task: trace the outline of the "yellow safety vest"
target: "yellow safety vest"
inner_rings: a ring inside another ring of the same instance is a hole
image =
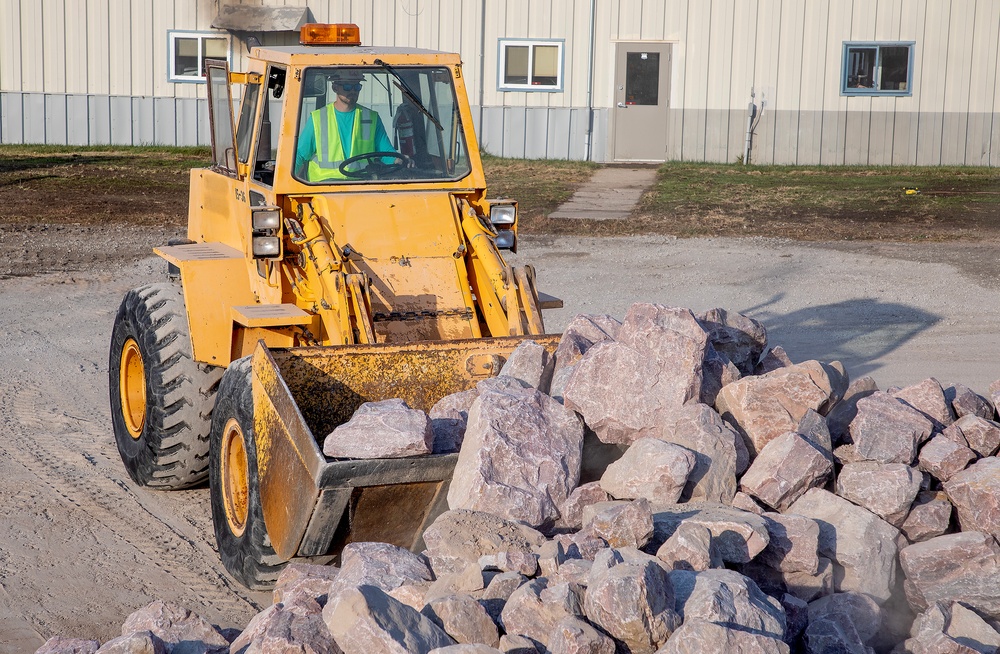
[[[334,109],[331,104],[311,113],[316,141],[316,153],[309,162],[307,172],[308,180],[312,182],[347,178],[339,170],[340,165],[346,158]],[[378,113],[364,107],[355,106],[351,144],[352,155],[375,151],[375,127]]]

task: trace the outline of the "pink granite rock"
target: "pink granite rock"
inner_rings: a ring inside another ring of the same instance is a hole
[[[799,434],[825,455],[828,459],[833,460],[833,442],[828,423],[827,418],[812,410],[808,410],[800,420],[794,431]],[[840,406],[839,402],[836,406]]]
[[[423,537],[427,548],[425,553],[436,576],[462,572],[469,564],[477,564],[482,555],[492,555],[502,551],[519,550],[527,552],[547,541],[542,534],[528,526],[504,519],[491,513],[465,510],[451,510],[442,514],[425,531]]]
[[[428,618],[412,608],[401,603],[374,586],[364,585],[357,588],[349,589],[340,594],[337,602],[328,603],[323,610],[323,620],[337,644],[345,654],[371,654],[375,652],[403,654],[418,651],[426,651],[455,644],[454,640]]]
[[[819,524],[813,519],[790,513],[769,513],[762,515],[768,528],[769,540],[767,546],[758,556],[756,560],[763,564],[783,572],[801,572],[814,575],[819,572],[818,542],[819,538]]]
[[[699,402],[712,406],[715,402],[719,392],[723,387],[736,381],[742,377],[739,368],[724,355],[716,352],[713,348],[709,346],[702,367],[702,382]]]
[[[750,495],[739,490],[735,495],[731,504],[733,508],[759,515],[762,515],[768,510]]]
[[[864,643],[871,644],[882,628],[883,614],[882,607],[870,597],[862,593],[852,592],[842,592],[820,598],[809,603],[808,609],[809,621],[814,622],[825,618],[847,622],[853,626]]]
[[[572,491],[566,500],[559,508],[560,516],[555,526],[562,529],[579,530],[583,525],[583,507],[610,500],[611,498],[601,486],[599,480],[580,485]]]
[[[118,637],[105,642],[100,648],[96,650],[97,654],[167,654],[168,651],[164,642],[149,631],[141,631]],[[86,654],[91,650],[83,649],[67,650],[67,654],[71,652],[75,654]],[[48,652],[44,649],[38,649],[35,654],[56,654],[56,652]],[[223,652],[232,651],[227,649],[219,648]]]
[[[817,572],[813,574],[802,572],[784,572],[780,573],[783,584],[789,593],[802,600],[808,602],[820,597],[834,593],[835,584],[834,575],[835,564],[828,558],[821,556],[817,558],[819,563]]]
[[[696,315],[698,322],[709,335],[709,340],[716,352],[723,355],[737,367],[742,375],[753,375],[754,368],[767,345],[766,331],[762,323],[736,312],[731,312],[721,308],[716,308]]]
[[[547,649],[558,624],[567,617],[579,617],[583,615],[583,587],[565,584],[560,588],[551,587],[555,592],[545,592],[551,590],[546,579],[540,578],[529,582],[521,586],[510,595],[501,614],[501,626],[508,635],[515,634],[524,636]]]
[[[157,600],[129,615],[123,624],[121,634],[125,636],[137,632],[149,631],[162,641],[170,652],[180,643],[185,643],[185,651],[193,654],[211,652],[220,647],[229,648],[229,641],[208,621],[187,609],[172,603]]]
[[[895,527],[900,527],[908,514],[911,506],[921,487],[922,475],[918,470],[901,463],[882,464],[872,461],[845,464],[838,476],[836,486],[838,495],[874,513]]]
[[[339,568],[331,565],[316,565],[295,562],[290,564],[283,568],[278,578],[272,593],[272,601],[276,604],[284,601],[293,594],[303,594],[316,600],[321,606],[325,605],[330,587],[339,573]]]
[[[955,383],[944,387],[945,397],[956,417],[961,418],[967,415],[975,415],[991,421],[994,415],[994,408],[989,401],[962,384]]]
[[[736,490],[736,474],[746,468],[740,468],[740,449],[746,454],[742,437],[722,419],[716,411],[706,404],[694,403],[668,412],[656,428],[645,433],[661,440],[679,445],[694,453],[695,463],[680,499],[684,501],[706,501],[727,504],[731,502]]]
[[[790,651],[789,646],[780,639],[764,634],[703,620],[689,620],[671,635],[664,647],[659,650],[659,654],[699,654],[703,652],[720,652],[767,654],[786,654]]]
[[[448,395],[437,402],[427,414],[431,421],[434,437],[433,451],[436,453],[455,452],[459,451],[463,440],[468,418],[468,411],[479,394],[477,388]]]
[[[434,435],[430,420],[424,412],[412,409],[402,399],[390,399],[377,402],[366,402],[357,410],[349,421],[337,427],[323,440],[323,452],[327,457],[363,459],[382,458],[402,458],[429,454],[433,451]]]
[[[528,578],[517,573],[507,572],[494,576],[478,600],[496,624],[499,623],[502,610],[512,593],[519,587],[528,582]]]
[[[779,601],[763,593],[752,580],[732,570],[714,569],[702,572],[691,572],[678,569],[668,574],[674,590],[675,609],[685,621],[700,620],[717,623],[755,633],[763,634],[779,640],[783,640],[786,625],[784,611]]]
[[[723,418],[735,426],[744,436],[752,459],[771,440],[794,429],[808,410],[820,411],[831,399],[833,392],[831,382],[823,365],[816,361],[809,361],[804,363],[781,368],[761,376],[744,378],[727,386],[721,390],[716,401],[716,408]]]
[[[833,472],[833,462],[827,455],[799,434],[792,432],[787,432],[766,443],[740,481],[740,489],[768,506],[783,511],[810,488],[823,485]]]
[[[434,580],[434,575],[425,557],[400,547],[386,543],[374,542],[355,542],[346,545],[341,554],[341,568],[329,588],[329,603],[345,589],[355,588],[362,585],[372,585],[386,592],[406,583]]]
[[[577,617],[566,617],[555,626],[554,634],[549,643],[549,653],[554,654],[615,654],[616,648],[614,640],[593,626],[585,620]]]
[[[937,602],[959,601],[993,620],[1000,618],[1000,586],[995,582],[1000,576],[1000,547],[991,535],[981,532],[967,531],[941,536],[908,546],[900,552],[899,561],[908,583],[915,593],[907,595],[914,610],[920,612]]]
[[[680,619],[674,609],[674,598],[670,582],[665,569],[653,560],[633,563],[618,559],[604,557],[608,560],[599,565],[596,561],[591,571],[585,601],[586,616],[591,622],[622,643],[634,654],[651,654],[664,644],[669,636],[680,624]]]
[[[710,503],[692,503],[654,506],[654,536],[652,542],[658,546],[667,540],[682,523],[700,524],[709,529],[713,537],[713,541],[724,561],[731,563],[747,563],[756,557],[769,543],[769,534],[766,521],[761,516],[729,507]]]
[[[980,456],[993,456],[1000,447],[1000,424],[990,420],[983,419],[978,416],[965,415],[943,431],[943,435],[961,444],[965,444]]]
[[[943,486],[944,490],[957,512],[959,525],[964,532],[974,530],[989,533],[995,538],[1000,537],[1000,457],[987,457],[981,459],[964,470],[952,476]]]
[[[857,414],[857,401],[869,396],[879,390],[875,381],[870,377],[866,376],[855,380],[850,384],[842,400],[836,404],[826,416],[826,420],[833,444],[836,445],[850,439],[849,426]]]
[[[240,636],[233,642],[229,651],[247,654],[269,654],[273,652],[299,651],[314,654],[340,654],[340,650],[322,619],[322,609],[316,601],[309,604],[298,604],[287,606],[282,603],[275,604],[255,616]]]
[[[914,462],[919,446],[930,437],[934,425],[921,413],[886,393],[876,392],[869,396],[858,400],[856,417],[850,424],[850,434],[858,454],[866,459],[886,463],[904,463],[908,465]]]
[[[559,509],[579,481],[583,442],[583,426],[575,413],[536,389],[512,389],[505,391],[480,389],[480,395],[470,410],[465,439],[448,493],[449,507],[488,511],[537,527],[550,526],[559,518]]]
[[[935,378],[931,377],[918,383],[899,390],[891,395],[918,411],[930,420],[934,426],[935,431],[940,431],[956,420],[950,405],[946,399],[943,387]]]
[[[778,369],[794,365],[783,348],[780,346],[775,346],[765,354],[754,368],[753,375],[763,375]]]
[[[941,481],[946,481],[954,475],[964,469],[977,458],[976,453],[970,449],[958,443],[955,439],[942,435],[936,435],[921,447],[918,457],[918,467]]]
[[[577,363],[587,350],[598,343],[616,340],[621,327],[621,322],[609,315],[589,315],[581,314],[574,317],[565,328],[554,355],[555,359],[554,372],[558,373],[562,369]]]
[[[711,531],[703,525],[692,523],[681,523],[674,532],[658,549],[656,555],[670,570],[679,569],[698,572],[713,568],[720,568],[724,566],[721,554],[717,547],[713,546],[713,540]]]
[[[871,654],[874,650],[866,646],[852,623],[842,614],[836,614],[832,616],[825,616],[809,623],[804,633],[803,638],[807,652],[843,652]]]
[[[590,535],[601,538],[614,548],[629,547],[643,548],[653,535],[653,517],[649,501],[644,498],[629,502],[614,502],[592,505],[585,513],[585,531]],[[592,517],[587,516],[590,509],[594,509]]]
[[[840,592],[853,591],[867,593],[882,604],[890,598],[896,581],[897,529],[869,511],[823,489],[812,488],[788,508],[788,512],[799,514],[816,520],[820,527],[819,554],[832,560],[840,566],[835,573],[836,590]]]
[[[550,388],[555,360],[543,346],[532,340],[526,339],[516,347],[499,372],[499,376],[513,377],[522,381],[529,386],[547,394]]]
[[[501,637],[499,650],[504,654],[538,654],[539,650],[535,643],[527,637],[515,634],[506,634]]]
[[[59,636],[53,636],[46,641],[40,648],[35,651],[35,654],[93,654],[98,651],[100,645],[99,641],[93,640],[70,638]]]
[[[988,398],[995,408],[1000,406],[1000,380],[996,380],[989,385],[988,392]],[[997,419],[1000,410],[997,410],[991,419]]]
[[[950,525],[953,508],[945,493],[938,491],[921,491],[917,496],[906,519],[901,526],[901,531],[911,544],[928,540],[946,533]]]
[[[610,464],[600,481],[601,488],[616,499],[634,499],[642,497],[654,502],[675,503],[681,496],[689,476],[696,464],[695,454],[684,447],[657,439],[648,437],[636,440],[619,460]]]
[[[473,597],[463,594],[457,594],[434,599],[427,603],[421,612],[450,636],[459,644],[483,644],[494,648],[499,646],[499,633],[496,625],[484,607]]]

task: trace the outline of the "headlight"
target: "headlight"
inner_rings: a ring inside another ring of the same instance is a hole
[[[516,204],[497,204],[490,207],[490,222],[495,225],[513,225],[516,221]]]
[[[281,255],[281,242],[279,238],[274,236],[255,236],[252,241],[253,255],[257,258],[275,258]]]
[[[252,226],[254,231],[275,230],[280,229],[281,223],[281,214],[280,209],[274,208],[268,208],[264,209],[252,209]]]
[[[513,250],[516,240],[516,234],[511,230],[498,230],[498,231],[495,241],[497,248],[507,250]]]

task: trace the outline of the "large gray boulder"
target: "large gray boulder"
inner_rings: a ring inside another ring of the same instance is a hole
[[[919,446],[931,436],[933,425],[923,414],[887,393],[879,391],[857,401],[857,414],[851,423],[849,429],[856,451],[862,458],[883,463],[903,463],[909,465],[915,461]]]
[[[960,601],[994,620],[1000,619],[1000,584],[996,583],[1000,575],[1000,547],[989,533],[966,531],[959,533],[944,535],[905,547],[900,553],[899,560],[910,591],[907,595],[913,610],[920,612],[937,602]]]
[[[769,534],[769,543],[755,560],[781,572],[801,572],[813,575],[819,573],[819,525],[814,519],[790,513],[769,513],[763,515]]]
[[[577,363],[587,350],[599,343],[616,339],[621,327],[621,322],[609,315],[591,315],[581,314],[576,316],[569,322],[564,330],[554,355],[555,361],[554,372],[558,372]]]
[[[496,624],[481,603],[469,595],[463,594],[456,594],[433,599],[424,606],[421,612],[456,641],[460,644],[483,644],[494,648],[499,646],[499,634]]]
[[[434,433],[430,419],[424,412],[410,408],[404,400],[396,398],[362,404],[347,423],[337,426],[323,441],[323,454],[332,458],[370,459],[375,458],[401,458],[431,454],[434,446]]]
[[[893,526],[900,527],[909,513],[911,505],[915,499],[921,487],[923,476],[918,470],[902,463],[892,463],[884,464],[872,461],[845,464],[838,475],[836,487],[838,495],[874,513]]]
[[[833,472],[833,462],[831,457],[800,434],[793,432],[787,432],[765,444],[740,481],[740,489],[771,508],[783,511],[810,488],[824,485]]]
[[[819,554],[837,563],[834,574],[835,586],[838,592],[854,591],[868,594],[882,604],[891,597],[896,581],[897,529],[869,511],[823,489],[813,488],[789,507],[789,512],[815,519],[820,527]]]
[[[447,511],[437,518],[425,531],[423,536],[426,547],[425,553],[434,572],[437,576],[462,572],[471,564],[477,564],[483,555],[494,555],[502,551],[518,550],[529,553],[547,540],[539,531],[525,525],[505,519],[491,513],[459,509]]]
[[[696,455],[684,447],[654,438],[647,437],[636,440],[619,460],[610,464],[601,479],[600,487],[615,499],[628,499],[645,498],[655,503],[674,503],[680,499],[691,472],[696,466]]]
[[[499,372],[499,376],[512,377],[521,381],[529,386],[547,394],[549,391],[552,378],[555,360],[543,346],[532,340],[526,339],[515,348]]]
[[[829,406],[834,390],[826,369],[819,361],[808,361],[803,363],[781,368],[760,376],[746,377],[728,385],[721,390],[716,400],[716,410],[744,435],[751,457],[755,457],[767,443],[781,435],[794,430],[808,409],[822,413]]]
[[[335,602],[338,595],[345,589],[351,589],[364,585],[374,586],[387,593],[404,584],[416,582],[427,582],[434,579],[434,575],[425,557],[400,547],[386,543],[374,542],[357,542],[346,545],[341,554],[341,566],[340,571],[330,585],[328,603]]]
[[[465,437],[448,494],[449,507],[488,511],[535,527],[550,526],[559,518],[559,508],[579,482],[583,442],[583,426],[575,413],[536,389],[512,388],[506,390],[481,388],[479,397],[470,410]]]
[[[810,602],[808,606],[808,614],[810,623],[825,619],[836,621],[851,625],[856,631],[862,642],[871,646],[883,627],[883,614],[882,607],[870,597],[862,593],[850,592],[842,592],[826,596]]]
[[[740,467],[740,450],[746,455],[745,445],[742,438],[712,407],[702,403],[692,403],[668,412],[663,419],[649,434],[661,440],[679,445],[694,453],[695,463],[681,497],[681,501],[703,501],[730,504],[736,491],[736,475],[744,470],[746,466]]]
[[[460,450],[467,424],[468,412],[479,393],[477,387],[469,390],[463,391],[445,396],[435,403],[428,413],[431,422],[434,435],[434,444],[433,449],[435,453],[456,452]]]
[[[121,634],[125,636],[139,632],[149,631],[163,642],[167,650],[171,652],[180,647],[185,654],[203,654],[217,651],[221,647],[228,648],[229,642],[216,627],[200,616],[181,606],[160,600],[156,601],[130,614],[123,624]]]
[[[380,654],[384,653],[405,654],[412,652],[427,652],[433,649],[455,644],[454,640],[428,618],[412,608],[403,604],[374,586],[364,585],[357,588],[347,589],[340,594],[337,602],[328,603],[323,610],[323,620],[337,644],[345,654]]]
[[[580,617],[584,615],[583,602],[583,590],[581,586],[566,584],[548,585],[548,580],[540,577],[521,586],[511,594],[501,613],[501,625],[506,633],[524,636],[547,650],[558,624],[567,617]]]
[[[974,530],[989,533],[995,538],[1000,537],[1000,457],[987,457],[981,459],[964,470],[953,475],[943,486],[951,502],[956,509],[961,530],[968,531]]]

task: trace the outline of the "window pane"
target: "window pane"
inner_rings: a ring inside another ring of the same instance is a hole
[[[198,38],[175,38],[174,43],[174,76],[183,76],[200,77],[201,73],[198,66]]]
[[[876,48],[872,47],[864,48],[848,48],[847,77],[847,88],[862,88],[875,89],[874,75],[876,55]]]
[[[250,139],[254,125],[260,88],[260,84],[248,84],[245,88],[241,111],[237,129],[237,149],[241,163],[246,163],[249,157]]]
[[[909,53],[909,47],[881,47],[881,76],[879,88],[883,90],[903,91],[907,90]]]
[[[226,39],[218,38],[206,38],[204,41],[204,54],[205,58],[210,58],[214,59],[227,60],[228,48],[228,43]]]
[[[659,53],[628,52],[626,58],[625,103],[631,105],[658,105],[659,57]]]
[[[558,59],[559,47],[551,45],[539,45],[534,47],[534,53],[532,83],[534,85],[558,86],[558,75],[559,63]]]
[[[504,84],[528,84],[528,70],[529,50],[528,46],[506,46],[505,51],[505,67]]]

